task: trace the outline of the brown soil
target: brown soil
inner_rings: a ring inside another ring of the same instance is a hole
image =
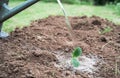
[[[99,58],[104,60],[105,64],[99,65],[98,63],[99,69],[100,67],[99,71],[95,72],[95,73],[92,78],[120,78],[120,58],[117,57],[120,57],[120,27],[105,19],[103,19],[99,17],[94,16],[90,17],[82,16],[84,17],[71,17],[69,18],[72,26],[75,37],[75,39],[74,46],[70,43],[72,39],[71,40],[70,34],[66,26],[65,20],[63,16],[50,16],[49,18],[37,20],[31,23],[30,27],[25,27],[21,29],[16,28],[15,31],[11,32],[10,36],[9,37],[4,39],[0,39],[0,78],[89,78],[88,76],[83,73],[84,74],[72,74],[72,72],[68,70],[64,70],[60,68],[55,67],[53,63],[58,63],[59,61],[55,55],[61,53],[59,52],[64,52],[64,54],[71,54],[72,50],[77,46],[81,47],[83,50],[83,55],[87,55],[92,54],[98,56]],[[111,27],[112,31],[104,34],[100,34],[99,31],[103,30],[107,26]]]

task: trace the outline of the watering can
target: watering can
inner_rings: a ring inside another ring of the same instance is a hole
[[[2,26],[4,22],[8,19],[12,17],[18,13],[29,7],[34,4],[38,2],[39,1],[41,0],[27,0],[21,4],[11,9],[8,5],[9,1],[10,0],[0,0],[0,38],[4,38],[9,36],[8,33],[2,31]]]

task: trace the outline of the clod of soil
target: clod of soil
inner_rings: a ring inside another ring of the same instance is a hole
[[[75,38],[75,42],[70,41],[72,40],[69,32],[66,26],[65,19],[63,16],[50,16],[50,17],[43,19],[33,21],[30,26],[22,28],[23,29],[16,28],[15,31],[11,32],[9,37],[4,39],[0,39],[0,78],[113,78],[117,77],[120,78],[120,72],[119,74],[120,68],[120,61],[118,57],[120,56],[120,26],[115,25],[115,24],[110,21],[101,18],[96,16],[89,17],[85,16],[81,17],[69,17],[73,30]],[[99,59],[104,61],[104,63],[96,63],[98,64],[94,66],[100,68],[92,74],[88,73],[80,73],[75,74],[71,71],[67,69],[60,68],[55,66],[55,64],[59,64],[59,60],[57,57],[57,55],[61,54],[61,56],[69,57],[66,55],[71,55],[72,51],[76,46],[81,47],[83,51],[83,55],[86,56],[90,55],[90,54],[98,57]],[[112,28],[112,31],[103,34],[99,34],[99,31],[104,28],[108,26]],[[101,52],[101,50],[104,45],[104,48]],[[70,44],[74,42],[74,45]],[[117,62],[116,60],[117,57]]]

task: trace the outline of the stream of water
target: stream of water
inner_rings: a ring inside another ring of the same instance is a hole
[[[68,18],[68,15],[62,4],[60,0],[57,0],[57,1],[61,8],[65,17],[65,19],[67,26],[68,30],[69,30],[72,41],[72,46],[74,46],[75,41],[75,37],[73,32],[72,27]]]
[[[55,56],[59,59],[60,64],[57,64],[54,66],[59,67],[65,69],[71,70],[73,73],[74,75],[75,72],[80,73],[78,74],[84,73],[88,75],[90,77],[88,78],[93,78],[93,72],[94,74],[96,70],[98,72],[99,67],[96,67],[97,64],[102,64],[105,62],[103,60],[99,60],[96,56],[92,55],[89,55],[89,57],[84,55],[85,56],[81,56],[79,60],[81,61],[80,64],[79,68],[78,66],[77,68],[72,66],[71,61],[71,55],[70,57],[66,57],[66,56],[60,54],[59,56],[59,54]],[[57,1],[61,8],[64,14],[66,23],[68,25],[66,25],[70,33],[70,34],[72,41],[71,43],[73,47],[77,47],[75,45],[76,41],[75,43],[75,35],[74,35],[72,27],[68,18],[67,13],[62,4],[60,0],[57,0]],[[75,78],[73,74],[73,76],[72,78]]]

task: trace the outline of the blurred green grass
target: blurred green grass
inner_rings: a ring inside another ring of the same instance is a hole
[[[39,2],[34,5],[25,10],[13,17],[8,20],[4,23],[3,30],[7,32],[11,32],[12,31],[17,27],[21,28],[25,26],[28,26],[31,22],[33,20],[44,18],[45,18],[51,15],[63,15],[62,11],[61,10],[61,9],[57,3],[51,3]],[[117,24],[120,24],[120,15],[117,14],[115,9],[115,5],[98,6],[87,5],[73,4],[75,5],[65,4],[64,5],[64,6],[68,14],[68,16],[81,16],[85,15],[90,16],[94,15],[99,16],[103,18],[107,18],[108,20],[112,21]],[[10,1],[10,7],[14,7],[19,4],[23,2],[24,1]]]

